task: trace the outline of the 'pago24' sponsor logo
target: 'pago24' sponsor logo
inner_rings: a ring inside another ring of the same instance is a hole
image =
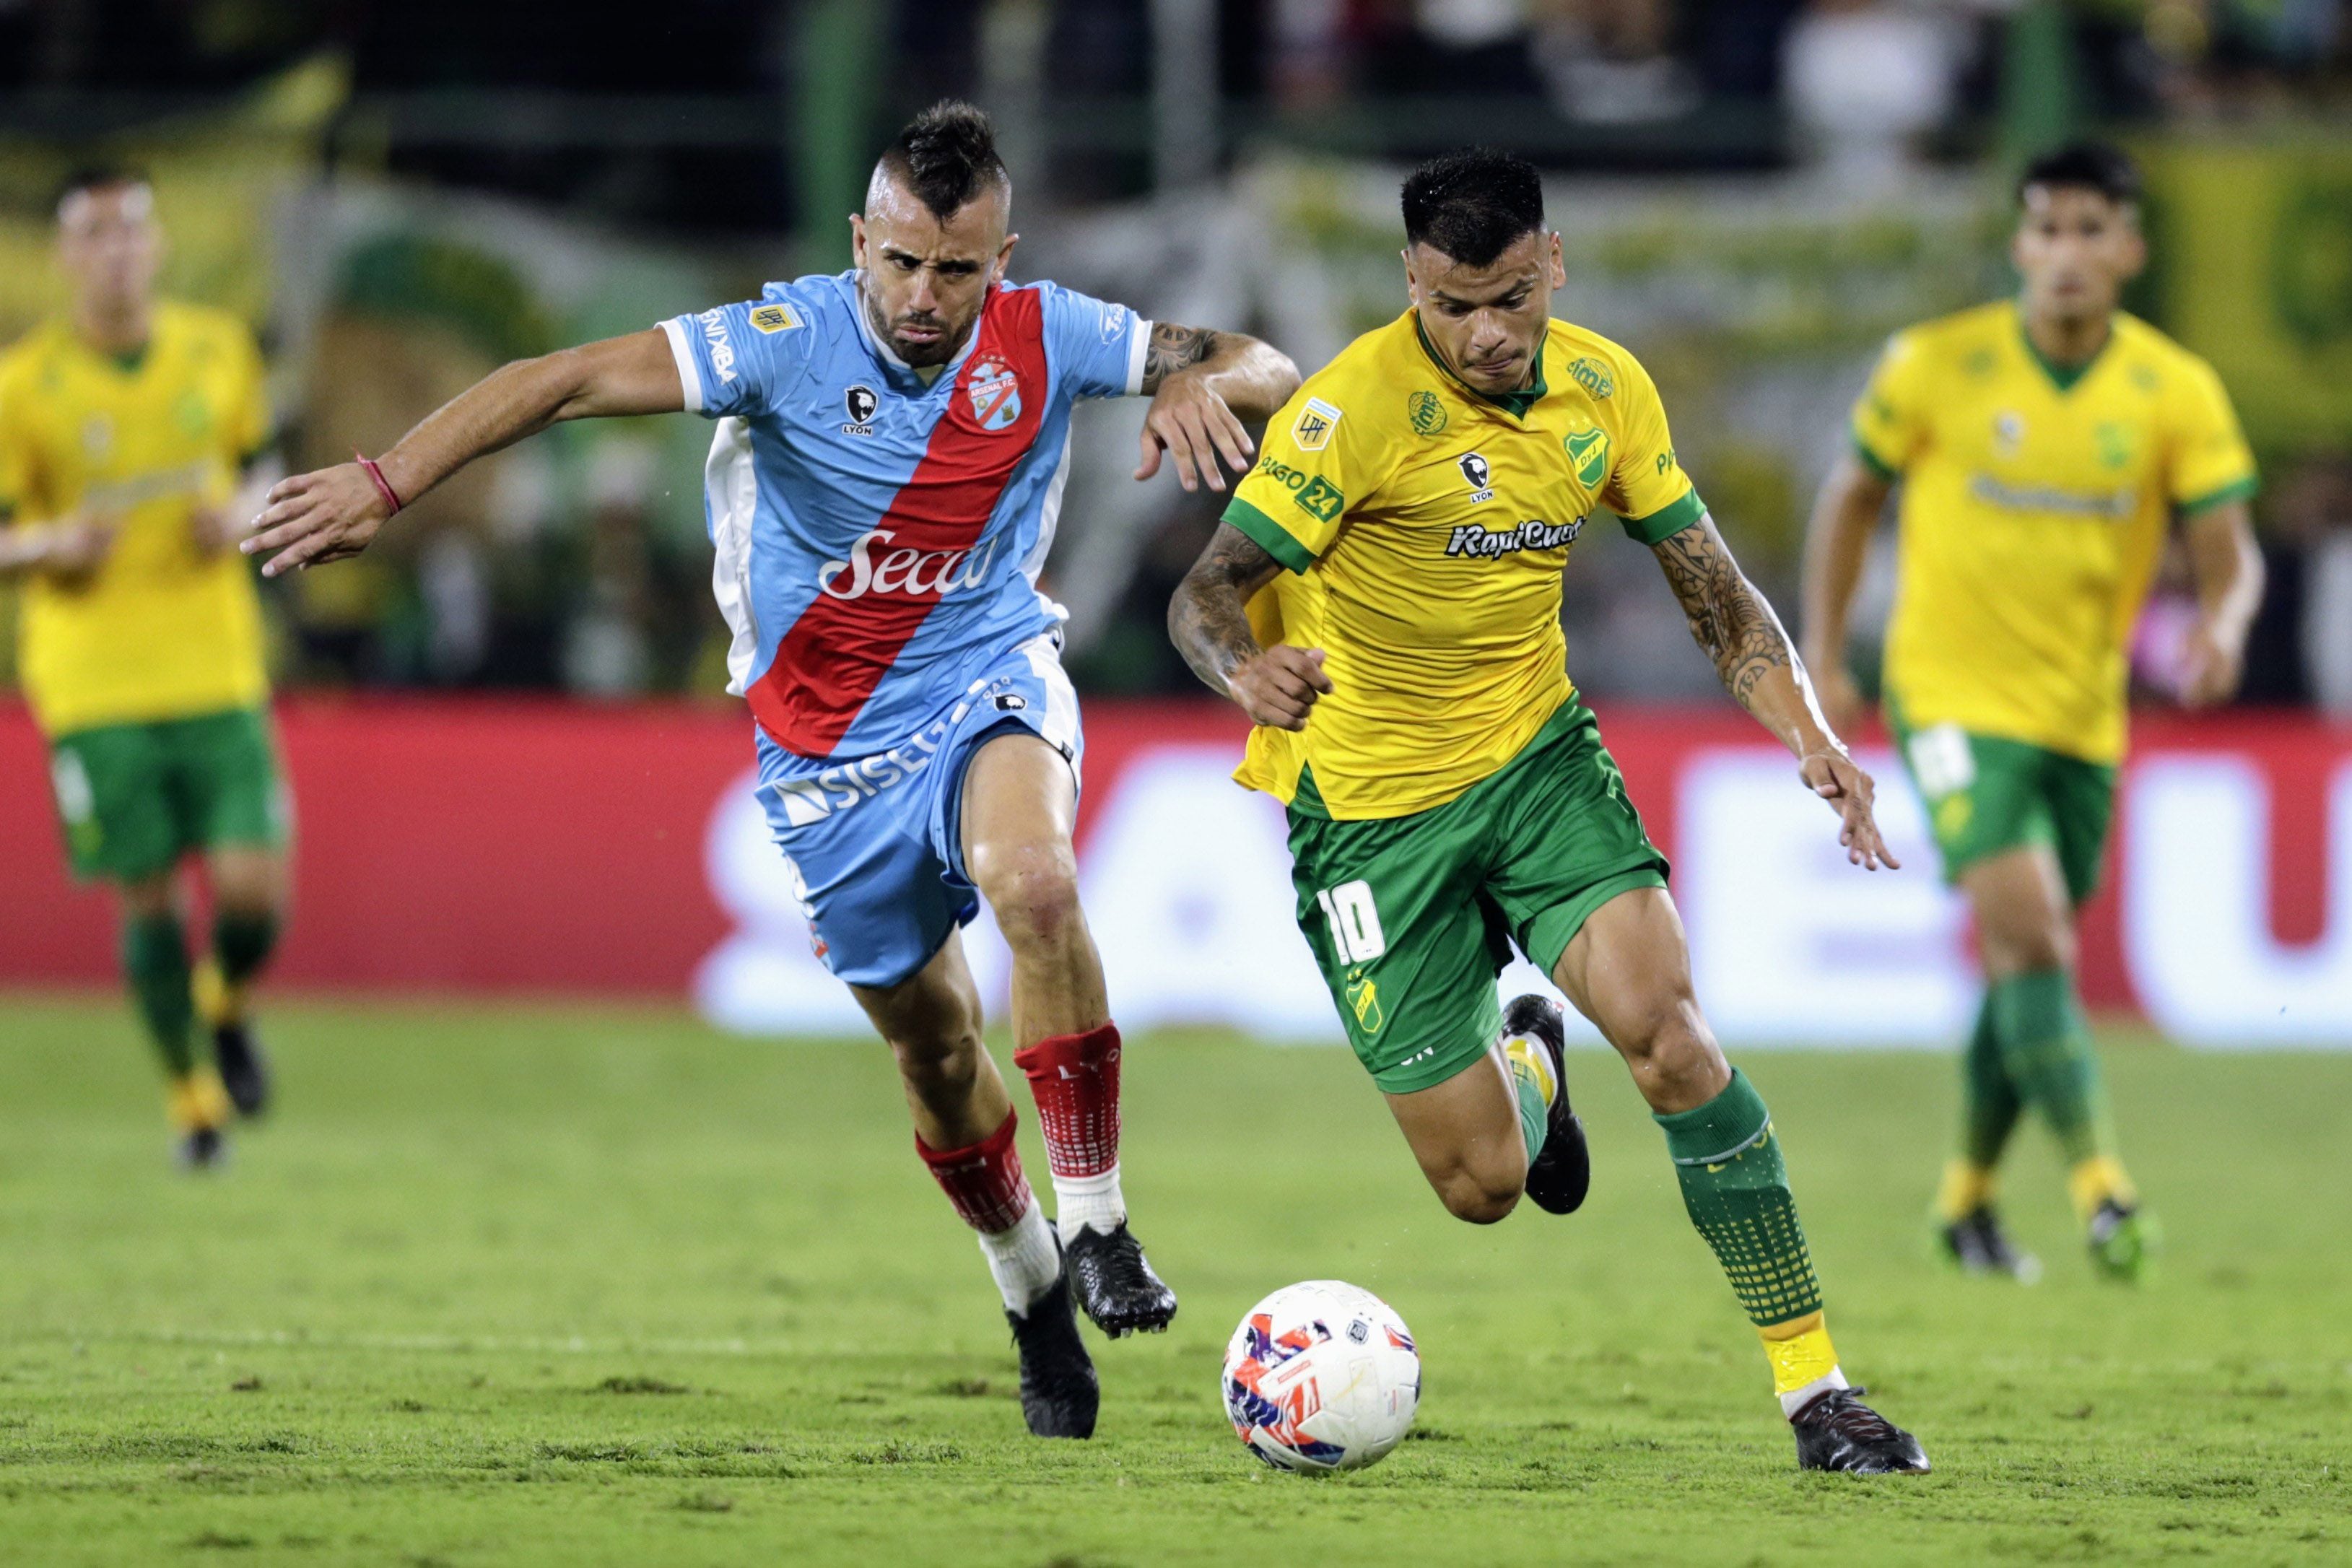
[[[1318,521],[1328,522],[1335,521],[1344,510],[1347,501],[1343,491],[1322,476],[1311,475],[1269,456],[1260,462],[1257,472],[1291,492],[1295,503]]]
[[[961,591],[976,588],[986,581],[1000,535],[993,535],[976,548],[929,552],[901,547],[877,552],[877,547],[888,545],[898,536],[893,530],[876,528],[857,537],[845,559],[824,563],[817,574],[816,584],[826,596],[840,600],[856,600],[872,594],[944,598]]]
[[[1493,531],[1477,524],[1458,525],[1452,529],[1444,552],[1446,556],[1482,559],[1496,559],[1525,551],[1543,551],[1565,548],[1577,538],[1587,519],[1580,517],[1565,524],[1554,525],[1541,520],[1528,520],[1507,528]]]

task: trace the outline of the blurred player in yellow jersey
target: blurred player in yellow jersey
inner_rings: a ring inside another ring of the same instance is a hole
[[[1595,514],[1606,509],[1655,559],[1730,693],[1797,757],[1796,779],[1836,809],[1849,858],[1870,869],[1887,860],[1872,816],[1872,783],[1823,721],[1780,622],[1736,564],[1676,456],[1657,388],[1625,348],[1549,314],[1564,270],[1535,170],[1517,156],[1475,151],[1423,164],[1402,188],[1408,310],[1350,344],[1271,420],[1255,466],[1171,605],[1171,633],[1195,671],[1255,721],[1239,778],[1286,805],[1298,919],[1353,1045],[1433,1188],[1456,1217],[1492,1224],[1526,1197],[1556,1215],[1579,1207],[1590,1179],[1586,1141],[1567,1093],[1561,1009],[1533,994],[1498,1008],[1496,978],[1515,941],[1619,1049],[1662,1130],[1687,1209],[1759,1332],[1802,1468],[1871,1473],[1926,1471],[1918,1442],[1864,1405],[1840,1369],[1774,1124],[1757,1089],[1725,1059],[1694,996],[1684,931],[1665,888],[1666,860],[1650,842],[1591,713],[1569,680],[1560,620],[1563,568]]]
[[[231,1111],[257,1114],[268,1098],[268,1072],[246,1019],[247,991],[275,944],[283,906],[288,816],[268,711],[261,619],[250,567],[235,544],[267,485],[271,427],[260,356],[248,331],[228,315],[154,297],[163,245],[150,185],[137,171],[103,167],[69,179],[58,202],[58,255],[71,291],[68,315],[35,330],[0,359],[0,570],[22,583],[19,676],[50,747],[54,787],[68,857],[78,877],[109,879],[121,894],[125,977],[169,1077],[168,1108],[183,1160],[198,1168],[218,1160]],[[215,909],[209,956],[192,968],[178,885],[181,863],[203,856]],[[199,1025],[210,1038],[210,1062],[198,1048]]]
[[[2235,691],[2263,575],[2248,520],[2255,468],[2224,389],[2208,363],[2117,308],[2121,289],[2145,264],[2136,171],[2112,148],[2082,144],[2039,160],[2023,174],[2012,254],[2023,283],[2020,295],[1896,333],[1854,411],[1852,452],[1831,474],[1814,511],[1806,565],[1806,653],[1833,721],[1850,721],[1862,704],[1843,664],[1848,611],[1868,542],[1887,496],[1899,481],[1898,587],[1883,672],[1885,711],[1927,808],[1945,868],[1972,908],[1988,987],[1964,1062],[1962,1132],[1937,1200],[1939,1243],[1962,1268],[2033,1279],[2039,1268],[2007,1241],[1994,1210],[1996,1164],[2026,1107],[2038,1109],[2071,1164],[2070,1189],[2095,1267],[2112,1278],[2137,1278],[2156,1237],[2117,1156],[2096,1062],[2074,986],[2074,910],[2095,889],[2125,735],[2128,639],[2169,537],[2184,541],[2201,604],[2178,697],[2190,708],[2223,701]]]

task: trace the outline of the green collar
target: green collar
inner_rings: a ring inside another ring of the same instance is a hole
[[[1474,387],[1453,371],[1428,339],[1421,325],[1416,310],[1412,311],[1416,339],[1427,357],[1450,379],[1470,395],[1504,409],[1523,422],[1529,409],[1545,395],[1548,390],[1543,369],[1544,341],[1539,339],[1535,354],[1533,368],[1533,384],[1529,387],[1500,395],[1490,395]]]
[[[2021,307],[2016,313],[2019,338],[2030,358],[2046,374],[2059,393],[2065,394],[2086,376],[2101,359],[2115,340],[2114,317],[2110,316],[2106,336],[2089,359],[2071,365],[2062,364],[2048,358],[2032,341]]]

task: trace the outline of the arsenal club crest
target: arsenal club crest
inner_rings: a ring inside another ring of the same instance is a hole
[[[1018,382],[1014,372],[1002,362],[992,358],[976,362],[965,385],[973,417],[984,431],[995,432],[1007,429],[1020,418],[1022,408]]]

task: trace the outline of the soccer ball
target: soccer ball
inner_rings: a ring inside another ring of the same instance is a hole
[[[1226,1409],[1237,1435],[1256,1457],[1277,1468],[1304,1471],[1360,1468],[1376,1462],[1402,1442],[1414,1419],[1420,1392],[1421,1366],[1412,1338],[1400,1316],[1372,1293],[1341,1281],[1302,1282],[1276,1291],[1250,1309],[1230,1340],[1223,1368],[1223,1390]]]

